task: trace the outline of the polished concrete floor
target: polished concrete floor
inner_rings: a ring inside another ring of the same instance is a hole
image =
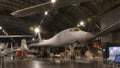
[[[69,61],[63,62],[65,61],[60,62],[59,60],[55,60],[53,61],[46,59],[42,60],[44,59],[41,59],[37,60],[39,59],[35,60],[30,60],[16,59],[15,60],[5,59],[4,62],[4,68],[98,68],[98,67],[95,62],[93,63],[88,63],[74,62],[67,62]],[[1,64],[0,63],[0,68],[1,68]]]

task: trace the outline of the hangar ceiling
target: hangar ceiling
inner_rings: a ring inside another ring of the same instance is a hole
[[[28,16],[22,17],[15,17],[11,15],[10,14],[10,13],[23,8],[38,4],[47,2],[50,0],[0,0],[0,25],[5,29],[7,33],[11,35],[15,34],[28,35],[32,35],[35,33],[29,30],[30,26],[36,26],[40,24],[40,22],[43,30],[42,35],[43,38],[49,38],[51,37],[62,30],[73,27],[76,27],[78,23],[82,20],[86,22],[86,26],[85,27],[81,27],[81,29],[86,30],[84,31],[96,32],[100,31],[99,26],[100,28],[100,16],[109,11],[119,6],[120,5],[120,1],[118,0],[91,0],[87,2],[74,4],[60,8],[59,9],[50,11],[48,15],[46,16],[44,16],[44,12],[42,12],[42,13],[38,11],[38,13]],[[3,34],[1,31],[0,34]]]

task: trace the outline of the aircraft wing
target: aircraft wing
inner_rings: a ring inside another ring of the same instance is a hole
[[[45,47],[50,45],[51,46],[52,44],[47,42],[45,43],[41,41],[41,42],[38,43],[32,43],[32,44],[28,45],[28,47]],[[41,43],[44,43],[44,44],[41,44]],[[50,40],[51,41],[51,40]],[[54,43],[53,43],[54,44]]]
[[[34,37],[31,35],[0,35],[0,38],[8,38],[19,37]]]
[[[55,4],[53,8],[53,4],[51,2],[47,2],[45,3],[39,4],[32,6],[28,7],[15,11],[10,14],[17,17],[22,17],[32,15],[38,13],[43,12],[49,9],[56,9],[60,8],[74,4],[79,3],[87,2],[88,1],[92,1],[90,0],[58,0]]]

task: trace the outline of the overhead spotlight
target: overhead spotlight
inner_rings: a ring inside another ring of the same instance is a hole
[[[41,30],[37,27],[34,29],[35,33],[39,33],[40,31]]]
[[[85,22],[84,21],[80,21],[77,25],[77,27],[83,26],[84,28],[85,26]]]
[[[32,41],[35,41],[35,38],[32,38]]]
[[[80,26],[85,26],[85,25],[84,21],[81,21],[80,24]]]
[[[57,1],[55,0],[51,0],[52,3],[55,3]]]
[[[83,20],[82,22],[81,20],[80,25],[83,26],[84,24]]]
[[[44,11],[46,12],[43,14],[48,15],[48,11]]]
[[[2,26],[0,26],[0,31],[2,28]]]
[[[77,26],[78,27],[80,27],[79,23]]]

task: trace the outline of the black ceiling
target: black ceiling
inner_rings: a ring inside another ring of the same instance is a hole
[[[49,1],[47,0],[0,0],[0,25],[5,29],[7,33],[11,35],[16,34],[28,35],[32,35],[35,34],[31,31],[29,29],[30,26],[36,26],[40,24],[41,22],[43,23],[41,25],[43,29],[42,33],[42,37],[46,38],[50,38],[51,37],[62,30],[73,27],[76,27],[78,23],[82,20],[84,20],[86,23],[87,24],[86,27],[82,27],[80,28],[86,31],[96,32],[100,30],[99,28],[100,26],[100,16],[109,11],[119,6],[120,2],[119,0],[92,0],[87,2],[74,4],[68,6],[55,10],[50,11],[48,15],[46,16],[44,16],[44,12],[42,13],[36,13],[36,14],[24,17],[15,17],[11,15],[10,14],[10,13],[19,9],[20,9],[34,5],[38,4]],[[1,31],[0,33],[3,34]]]

